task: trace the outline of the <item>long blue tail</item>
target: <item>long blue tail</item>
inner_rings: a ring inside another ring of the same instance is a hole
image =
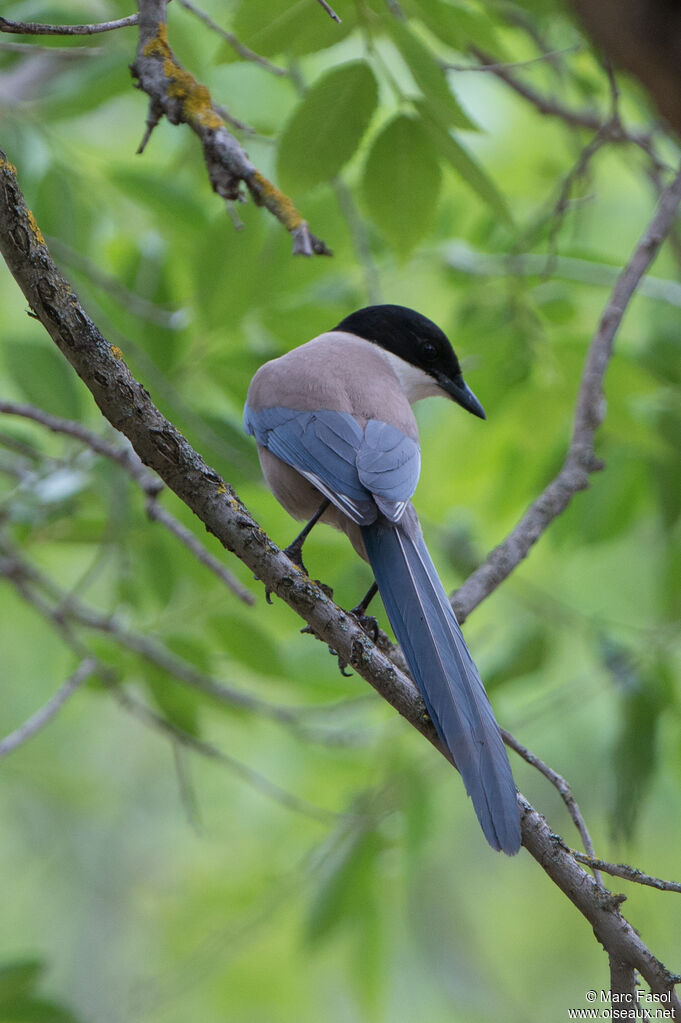
[[[492,847],[511,855],[519,851],[521,838],[516,790],[505,748],[488,697],[424,542],[415,511],[409,505],[400,523],[394,524],[383,518],[361,529],[365,547],[388,617],[437,732],[450,753],[462,777],[486,838]]]

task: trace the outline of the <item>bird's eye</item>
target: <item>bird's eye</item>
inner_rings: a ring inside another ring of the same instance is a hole
[[[438,355],[437,349],[435,345],[429,342],[423,342],[420,348],[420,352],[422,360],[427,363],[432,363],[437,359]]]

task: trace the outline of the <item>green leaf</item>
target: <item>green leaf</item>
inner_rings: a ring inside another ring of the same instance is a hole
[[[195,736],[199,735],[199,715],[198,710],[199,696],[175,682],[172,677],[153,665],[145,662],[141,667],[148,690],[157,706],[168,720],[183,731]]]
[[[190,188],[174,183],[168,175],[160,177],[154,172],[121,165],[109,168],[109,176],[113,183],[125,193],[126,197],[136,202],[147,211],[152,210],[165,226],[183,230],[187,229],[192,233],[204,227],[207,223],[210,210],[210,204],[195,198]]]
[[[2,1023],[79,1023],[79,1019],[69,1011],[51,1001],[29,997],[22,997],[10,1000],[0,1005]]]
[[[342,19],[340,24],[334,21],[323,12],[311,9],[309,0],[241,0],[232,23],[234,33],[239,41],[263,56],[273,57],[283,53],[299,56],[334,45],[346,37],[355,25],[354,5],[341,2],[337,9]]]
[[[613,825],[616,836],[631,837],[645,797],[648,792],[658,765],[657,738],[661,714],[668,705],[674,688],[673,675],[666,663],[661,661],[645,668],[641,667],[627,649],[607,635],[599,640],[601,658],[622,696],[620,725],[613,752],[614,768],[613,774],[616,782],[613,815]]]
[[[0,1004],[19,995],[25,994],[35,986],[44,970],[44,963],[39,960],[21,960],[7,963],[0,966]]]
[[[360,913],[369,911],[376,858],[381,848],[381,839],[375,832],[355,829],[340,837],[336,835],[333,840],[333,845],[320,871],[321,876],[310,905],[306,926],[306,937],[309,943],[316,945]]]
[[[649,465],[652,483],[657,495],[657,500],[665,528],[669,530],[673,528],[681,515],[681,468],[679,464],[678,453],[665,457],[651,458]]]
[[[74,371],[63,356],[47,341],[43,343],[9,340],[4,343],[6,369],[27,400],[44,410],[64,418],[79,419],[81,408],[79,385]]]
[[[486,671],[484,681],[487,689],[491,690],[511,680],[532,674],[542,667],[546,660],[551,648],[546,628],[536,626],[524,629],[516,629],[510,642],[502,652],[497,666]]]
[[[654,332],[639,354],[640,362],[658,379],[665,384],[671,382],[681,385],[681,343],[676,329],[669,329],[666,323],[661,328],[655,323],[653,327]]]
[[[424,125],[440,154],[452,167],[461,179],[473,189],[477,194],[497,215],[506,224],[512,227],[513,221],[508,204],[484,169],[464,145],[447,130],[432,115],[428,105],[424,102],[415,103]]]
[[[364,169],[363,188],[366,203],[373,220],[392,245],[402,253],[407,253],[426,233],[437,205],[441,182],[441,169],[430,138],[419,121],[406,115],[398,115],[388,124],[374,141]]]
[[[251,611],[251,616],[236,614],[218,614],[206,620],[212,634],[219,642],[223,650],[233,658],[257,673],[267,676],[278,675],[286,677],[286,673],[277,647],[268,634],[253,618]]]
[[[469,4],[447,0],[416,0],[409,3],[407,8],[409,12],[420,18],[430,31],[449,47],[465,52],[472,42],[492,50],[497,57],[504,53],[493,23],[486,12]]]
[[[373,73],[365,61],[356,61],[333,69],[322,77],[306,95],[295,111],[284,132],[280,144],[278,158],[278,177],[284,189],[298,191],[332,179],[356,151],[369,124],[378,100],[378,90]]]
[[[126,65],[125,50],[121,48],[99,54],[96,59],[83,59],[76,67],[74,62],[53,79],[49,89],[42,90],[41,113],[51,123],[60,118],[80,118],[85,111],[99,109],[113,98],[130,91],[130,74]]]
[[[452,92],[443,70],[434,56],[409,28],[394,18],[388,23],[393,40],[423,95],[429,111],[433,117],[446,127],[456,127],[462,129],[477,130],[477,126],[467,115]]]
[[[571,506],[568,514],[561,516],[551,529],[554,540],[565,541],[578,535],[582,544],[609,542],[629,528],[647,497],[649,492],[641,486],[641,461],[623,445],[619,447],[603,447],[602,452],[608,470],[593,478],[589,488],[576,499]]]

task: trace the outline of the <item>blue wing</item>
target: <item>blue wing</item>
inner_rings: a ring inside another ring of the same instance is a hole
[[[416,487],[420,472],[420,451],[417,442],[392,425],[376,420],[370,420],[365,428],[363,442],[357,454],[357,468],[360,481],[373,496],[381,512],[392,522],[399,521]]]
[[[396,427],[371,419],[364,430],[349,413],[326,410],[305,412],[276,407],[255,411],[247,404],[244,411],[244,425],[247,432],[255,436],[258,443],[298,471],[358,525],[368,525],[376,519],[379,510],[392,521],[398,521],[416,487],[420,468],[419,444]]]

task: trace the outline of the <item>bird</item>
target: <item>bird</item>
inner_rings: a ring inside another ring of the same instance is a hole
[[[459,361],[446,334],[429,318],[403,305],[370,305],[347,316],[335,327],[261,366],[251,380],[244,409],[244,429],[255,438],[264,479],[276,499],[293,518],[308,523],[286,551],[302,568],[302,544],[313,525],[320,520],[344,532],[359,556],[369,563],[390,624],[443,747],[460,774],[490,847],[513,856],[521,845],[520,815],[515,784],[501,733],[482,682],[425,543],[412,499],[420,473],[420,445],[412,404],[430,396],[445,396],[481,420],[486,418],[482,405],[464,380]],[[375,585],[356,610],[364,612]]]

